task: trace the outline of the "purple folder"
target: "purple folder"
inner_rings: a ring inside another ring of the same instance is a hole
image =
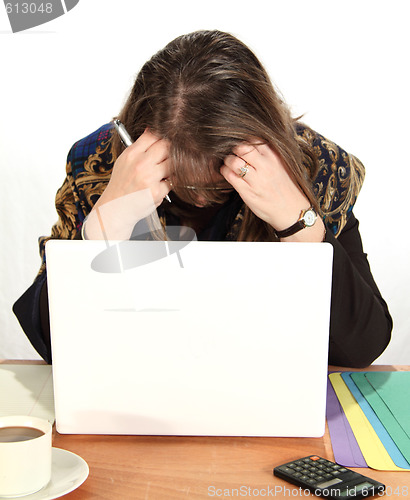
[[[343,466],[357,468],[368,467],[355,438],[349,423],[339,402],[329,379],[328,378],[327,394],[326,416],[334,455],[336,463]]]

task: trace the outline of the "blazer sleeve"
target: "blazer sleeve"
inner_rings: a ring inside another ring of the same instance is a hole
[[[338,238],[334,236],[331,231],[327,230],[325,241],[331,243],[334,250],[329,349],[329,364],[340,366],[362,368],[370,365],[386,348],[391,338],[392,320],[386,303],[383,299],[372,275],[367,256],[363,251],[362,243],[359,231],[359,223],[352,212]]]
[[[47,279],[45,249],[46,242],[50,239],[75,239],[80,233],[84,213],[78,210],[78,203],[76,203],[76,187],[73,180],[71,167],[72,166],[72,148],[67,156],[66,175],[64,182],[56,194],[56,208],[58,216],[57,222],[53,225],[50,237],[39,237],[39,248],[42,261],[39,273],[32,284],[13,305],[13,311],[26,335],[35,349],[47,363],[51,363],[51,355],[47,289]]]
[[[66,164],[66,177],[63,184],[57,192],[55,202],[58,219],[52,228],[51,235],[39,238],[39,246],[42,263],[39,273],[33,283],[23,295],[14,303],[13,310],[24,331],[35,349],[47,362],[51,362],[50,336],[47,289],[47,277],[45,251],[45,244],[50,239],[74,239],[81,238],[81,228],[84,220],[105,188],[109,180],[114,162],[111,147],[112,123],[107,123],[86,137],[76,142],[69,151]]]

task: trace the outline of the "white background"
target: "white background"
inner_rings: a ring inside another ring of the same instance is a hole
[[[410,41],[408,22],[410,10],[408,1],[347,0],[261,0],[257,2],[236,0],[181,1],[82,0],[74,9],[58,19],[23,33],[12,34],[4,8],[0,5],[0,52],[1,56],[0,129],[0,358],[38,358],[11,312],[12,305],[33,281],[40,264],[36,238],[48,234],[56,218],[54,194],[64,180],[66,155],[73,142],[89,134],[118,113],[140,67],[155,52],[178,35],[199,29],[219,29],[233,33],[252,48],[259,57],[295,114],[305,113],[305,122],[361,159],[367,170],[366,180],[355,209],[356,217],[361,221],[361,233],[376,281],[389,305],[394,321],[393,341],[377,363],[410,364],[409,320],[410,286],[409,201],[407,192],[410,179],[409,141],[408,136],[410,73],[408,68]],[[70,312],[75,315],[75,297]]]

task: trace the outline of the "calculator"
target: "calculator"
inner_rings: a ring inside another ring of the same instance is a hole
[[[276,467],[272,470],[274,475],[287,481],[297,486],[302,490],[309,490],[318,496],[329,498],[341,499],[362,498],[369,498],[375,495],[381,496],[385,490],[385,485],[376,481],[330,461],[315,455],[305,457],[295,460]]]

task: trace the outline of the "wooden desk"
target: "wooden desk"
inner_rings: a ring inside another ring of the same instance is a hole
[[[64,498],[72,500],[105,499],[109,500],[138,499],[166,500],[223,498],[288,498],[309,496],[302,493],[298,494],[295,487],[273,476],[273,466],[313,453],[334,461],[329,434],[327,430],[323,438],[263,438],[183,437],[105,436],[61,435],[54,431],[53,446],[72,451],[85,459],[90,466],[90,475],[84,484]],[[410,472],[382,472],[369,469],[354,469],[391,487],[388,497],[395,498],[410,496]],[[370,370],[409,370],[410,367],[388,366],[374,366]]]

